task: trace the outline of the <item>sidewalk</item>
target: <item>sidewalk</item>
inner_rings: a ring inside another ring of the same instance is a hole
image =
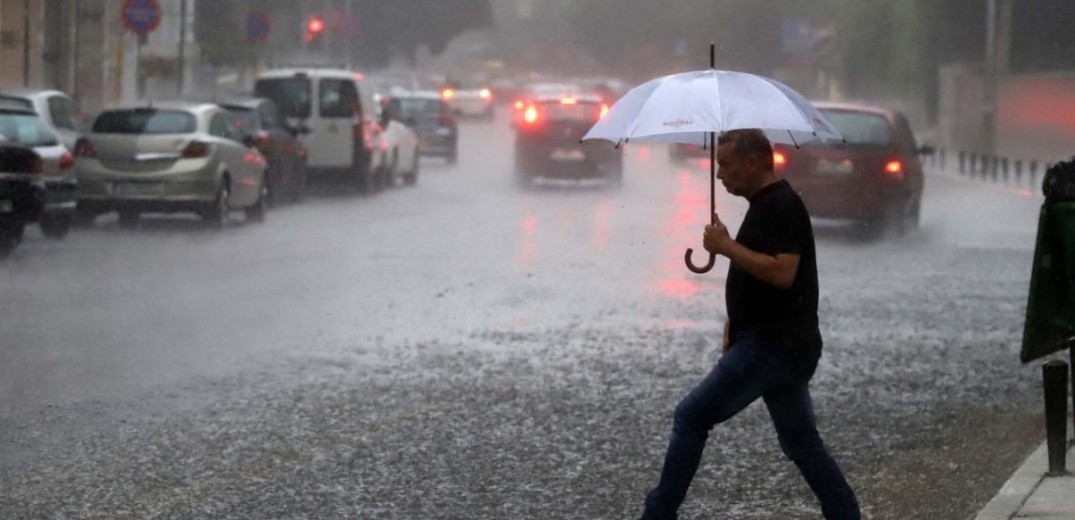
[[[1069,439],[1066,461],[1067,476],[1045,476],[1048,471],[1048,460],[1046,443],[1042,443],[1004,485],[998,493],[980,513],[976,516],[974,520],[1006,520],[1032,518],[1036,520],[1075,520],[1075,449]]]

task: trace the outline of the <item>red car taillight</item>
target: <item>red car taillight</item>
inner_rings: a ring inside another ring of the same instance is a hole
[[[787,157],[783,152],[774,151],[773,156],[773,163],[774,169],[782,169],[787,163]]]
[[[69,152],[64,152],[60,159],[60,169],[65,170],[69,169],[75,165],[75,161],[73,156]]]
[[[85,158],[97,158],[97,154],[94,148],[90,142],[84,138],[77,140],[74,151],[75,156]]]
[[[526,109],[523,115],[523,119],[526,123],[531,124],[537,124],[539,117],[539,113],[537,109],[534,105],[529,105]]]
[[[899,160],[889,160],[884,167],[884,172],[887,177],[898,179],[902,179],[904,172],[903,163]]]
[[[210,152],[210,147],[208,143],[197,141],[192,141],[183,149],[181,154],[183,158],[204,158],[209,156]]]
[[[271,136],[266,132],[262,131],[255,134],[255,139],[256,147],[263,151],[268,149],[272,140]]]

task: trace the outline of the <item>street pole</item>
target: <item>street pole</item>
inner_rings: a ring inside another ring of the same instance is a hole
[[[996,52],[997,0],[987,0],[987,8],[984,74],[984,94],[982,151],[988,162],[994,154],[995,142],[996,83]]]
[[[77,100],[82,101],[79,97],[80,93],[80,56],[81,22],[82,0],[75,0],[73,15],[70,19],[73,25],[72,48],[72,81],[70,87],[73,98]]]
[[[24,4],[23,48],[23,87],[29,87],[30,81],[30,46],[31,44],[30,31],[31,15],[30,17],[31,0],[24,0]]]
[[[180,0],[180,34],[177,59],[178,63],[177,72],[177,93],[180,98],[184,94],[185,72],[185,51],[187,35],[187,0]]]
[[[352,37],[351,33],[352,29],[351,25],[354,23],[353,16],[353,5],[352,0],[345,0],[345,10],[344,23],[348,32],[341,37],[344,47],[344,58],[345,68],[349,69],[353,67],[352,61]]]

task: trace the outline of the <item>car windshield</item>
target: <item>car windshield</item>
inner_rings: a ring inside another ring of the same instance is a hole
[[[890,144],[892,137],[890,128],[887,119],[880,115],[869,113],[841,110],[823,110],[822,114],[838,129],[848,145],[871,146],[882,146]]]
[[[405,119],[411,118],[418,119],[435,119],[439,117],[441,113],[443,103],[439,100],[435,99],[415,98],[396,98],[391,101],[399,116]]]
[[[577,100],[573,98],[567,98],[565,99],[541,102],[541,110],[546,120],[576,120],[595,121],[599,118],[600,112],[600,108],[597,103],[587,101]]]
[[[294,76],[296,77],[263,79],[257,81],[255,87],[255,96],[271,99],[287,117],[307,118],[311,112],[311,82],[309,78],[304,76]]]
[[[236,117],[241,125],[242,129],[248,133],[252,133],[257,132],[260,128],[260,119],[257,111],[243,107],[234,107],[230,106],[225,108]]]
[[[36,114],[9,112],[0,112],[0,134],[5,140],[32,147],[41,146],[52,146],[57,144],[57,139]]]
[[[188,112],[173,110],[135,109],[133,110],[116,110],[103,112],[96,120],[92,130],[96,133],[127,134],[183,134],[196,132],[196,118]]]

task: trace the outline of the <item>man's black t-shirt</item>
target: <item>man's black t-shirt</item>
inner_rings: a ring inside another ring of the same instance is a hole
[[[743,334],[759,342],[791,350],[820,350],[822,345],[817,313],[819,292],[815,246],[809,215],[800,197],[784,179],[763,188],[749,199],[750,206],[736,237],[737,242],[753,251],[769,255],[784,253],[800,255],[798,270],[791,288],[780,289],[756,278],[744,270],[732,265],[727,275],[726,300],[732,342]]]

